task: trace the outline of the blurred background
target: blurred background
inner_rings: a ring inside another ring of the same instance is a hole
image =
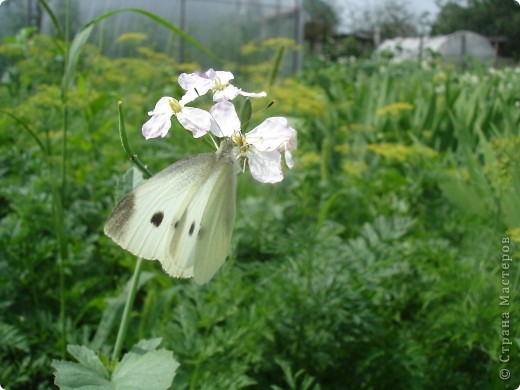
[[[69,369],[91,374],[93,360],[101,382],[108,384],[119,359],[111,359],[136,260],[103,235],[103,226],[117,200],[132,187],[134,170],[120,142],[120,100],[128,139],[136,155],[154,173],[186,156],[214,150],[212,143],[193,139],[174,119],[168,137],[144,141],[140,129],[161,96],[182,97],[178,74],[211,68],[234,72],[234,84],[246,91],[267,91],[268,97],[253,100],[250,130],[268,117],[284,115],[299,134],[294,169],[284,168],[284,182],[274,185],[255,182],[247,171],[238,177],[237,214],[230,257],[214,279],[204,286],[168,277],[157,262],[144,261],[123,354],[141,340],[160,338],[160,348],[171,352],[180,365],[170,389],[516,389],[520,381],[519,329],[520,155],[520,6],[513,0],[364,1],[316,0],[126,0],[122,1],[6,0],[0,4],[0,384],[5,389],[75,388],[56,362],[67,361]],[[67,345],[82,345],[90,359],[78,359]],[[198,107],[210,109],[212,100],[200,98]],[[238,108],[247,103],[240,97],[235,100]]]

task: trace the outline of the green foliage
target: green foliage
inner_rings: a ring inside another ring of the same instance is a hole
[[[520,75],[516,69],[491,70],[478,68],[462,71],[432,62],[419,65],[349,60],[345,63],[314,62],[297,78],[273,81],[268,97],[277,103],[259,115],[254,102],[243,103],[242,118],[256,122],[263,116],[288,115],[300,138],[295,167],[278,185],[262,185],[245,174],[239,177],[237,217],[232,254],[214,280],[201,288],[188,280],[170,279],[156,262],[145,262],[122,358],[116,366],[108,358],[115,342],[116,328],[128,291],[125,287],[136,262],[102,235],[102,227],[114,204],[115,179],[130,166],[117,134],[118,102],[122,98],[128,139],[138,157],[155,172],[185,155],[202,151],[176,124],[167,138],[144,142],[139,131],[147,112],[162,95],[180,96],[174,78],[185,66],[142,46],[133,58],[108,59],[87,43],[68,79],[68,154],[63,230],[67,232],[70,256],[64,265],[68,352],[77,362],[60,355],[58,249],[51,199],[63,140],[60,86],[64,62],[60,43],[41,35],[5,42],[0,48],[0,63],[6,64],[0,105],[0,140],[0,339],[0,384],[10,389],[50,388],[56,370],[56,383],[64,389],[90,385],[108,389],[129,379],[139,388],[152,388],[152,375],[159,388],[172,388],[231,389],[248,387],[282,389],[399,388],[504,388],[497,372],[505,366],[498,360],[502,327],[500,250],[503,238],[519,228],[520,166],[518,160],[520,113],[517,106]],[[513,260],[509,278],[511,291],[518,291],[518,264]],[[119,184],[131,188],[138,178],[132,170]],[[520,364],[514,359],[506,365],[514,377],[520,375]],[[514,319],[520,300],[511,293],[510,312]],[[518,327],[512,319],[510,340],[518,339]],[[261,86],[240,85],[246,90],[261,90]],[[163,351],[152,337],[163,338]],[[512,243],[511,256],[518,258],[518,251]],[[519,354],[515,340],[511,355]]]
[[[156,350],[161,341],[160,339],[142,340],[126,354],[110,373],[99,357],[87,347],[74,345],[68,345],[68,352],[79,362],[54,361],[53,366],[56,371],[55,383],[60,389],[65,390],[85,388],[104,390],[117,389],[145,388],[152,390],[164,390],[170,387],[179,364],[174,360],[172,352],[163,349]]]

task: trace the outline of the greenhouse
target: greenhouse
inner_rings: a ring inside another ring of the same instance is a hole
[[[460,62],[468,57],[483,62],[492,62],[494,55],[494,51],[492,46],[486,37],[470,31],[458,31],[448,35],[427,37],[400,38],[396,38],[385,40],[376,50],[376,55],[381,55],[385,53],[391,54],[394,60],[416,60],[432,56],[435,53],[439,55],[447,62]]]

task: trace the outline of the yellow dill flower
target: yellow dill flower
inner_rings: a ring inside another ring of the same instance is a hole
[[[470,176],[469,172],[467,168],[450,168],[445,171],[446,174],[451,178],[464,181],[465,182],[469,182],[470,178]]]
[[[128,41],[128,40],[136,42],[140,42],[144,41],[148,39],[148,37],[146,34],[137,32],[129,32],[121,35],[116,39],[116,43],[119,43],[124,41]]]
[[[377,116],[381,116],[387,114],[396,115],[400,113],[402,111],[409,111],[413,110],[414,106],[410,103],[406,102],[397,102],[390,104],[381,108],[377,110],[376,114]]]
[[[356,131],[362,131],[366,129],[366,127],[364,124],[360,123],[349,123],[347,124],[341,125],[338,129],[338,130],[343,132]]]
[[[297,116],[297,114],[317,116],[321,115],[325,108],[326,100],[321,91],[315,88],[303,85],[292,79],[287,79],[282,82],[280,86],[273,86],[270,95],[272,99],[280,103],[276,105],[282,113],[287,113],[291,115]]]
[[[253,42],[251,41],[242,46],[241,50],[241,54],[245,56],[261,51],[257,45]]]
[[[314,165],[319,165],[321,161],[321,158],[319,154],[313,151],[302,153],[299,160],[299,164],[300,164],[304,167],[306,167]]]
[[[345,143],[343,144],[338,144],[334,146],[334,151],[344,154],[348,154],[348,153],[350,149],[350,145]]]
[[[277,37],[275,38],[267,39],[262,42],[262,46],[266,47],[267,48],[277,48],[283,46],[297,50],[301,47],[297,44],[297,42],[291,39],[282,37]]]
[[[447,76],[445,72],[437,72],[433,77],[433,81],[441,81],[447,79]]]
[[[436,151],[428,147],[420,145],[413,145],[409,146],[401,144],[381,143],[376,143],[366,146],[369,150],[386,158],[390,160],[396,160],[402,162],[410,159],[419,158],[431,158],[437,155]]]
[[[517,228],[512,228],[507,230],[507,232],[506,232],[510,239],[515,242],[520,243],[520,227],[515,227]]]
[[[345,161],[341,166],[342,169],[347,175],[355,177],[359,177],[368,169],[367,164],[363,161]]]
[[[492,186],[497,190],[506,190],[511,187],[513,180],[514,172],[519,165],[517,154],[517,152],[520,147],[520,136],[510,136],[497,139],[491,140],[491,147],[494,153],[494,160],[490,161],[486,161],[486,165],[484,167],[484,172],[490,181]]]

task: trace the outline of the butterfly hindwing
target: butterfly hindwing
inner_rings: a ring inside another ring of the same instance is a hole
[[[198,233],[197,242],[194,255],[194,278],[197,283],[202,284],[210,280],[224,262],[230,250],[231,239],[235,218],[236,177],[233,166],[229,164],[224,164],[218,177],[213,187],[213,190],[206,204],[201,222],[201,227]]]
[[[190,202],[181,218],[176,222],[174,230],[171,235],[170,246],[170,256],[166,263],[162,263],[165,270],[169,273],[171,264],[182,264],[182,268],[193,269],[193,275],[196,282],[200,284],[207,282],[216,272],[220,268],[229,252],[231,237],[235,216],[235,204],[236,178],[233,161],[223,157],[216,163],[208,177]]]

